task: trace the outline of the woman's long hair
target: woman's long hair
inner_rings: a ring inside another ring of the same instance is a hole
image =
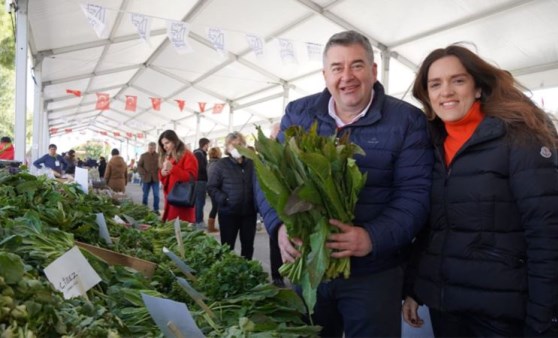
[[[529,131],[544,144],[554,148],[557,144],[558,138],[550,117],[522,92],[525,88],[518,83],[509,72],[498,68],[485,61],[469,49],[459,45],[453,44],[447,47],[434,50],[424,60],[417,74],[413,87],[413,96],[422,103],[426,114],[429,120],[436,120],[436,115],[430,103],[428,92],[428,73],[431,66],[435,61],[447,56],[454,56],[458,58],[463,66],[475,81],[475,87],[481,89],[481,111],[488,116],[493,116],[503,120],[509,130],[521,132]]]
[[[184,154],[186,150],[185,144],[180,140],[176,133],[172,130],[165,130],[160,136],[158,140],[159,152],[159,167],[161,167],[167,157],[170,156],[178,162]],[[169,141],[174,144],[174,149],[171,153],[167,154],[162,143],[163,137]]]

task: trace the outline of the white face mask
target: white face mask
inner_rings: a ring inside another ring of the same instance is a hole
[[[229,152],[234,159],[238,159],[242,157],[242,156],[236,148],[232,148]]]

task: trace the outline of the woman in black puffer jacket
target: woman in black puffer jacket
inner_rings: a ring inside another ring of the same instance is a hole
[[[417,249],[408,270],[407,297],[403,306],[403,317],[411,326],[419,326],[423,323],[417,314],[418,303],[429,305],[434,333],[437,337],[523,336],[544,335],[554,336],[558,295],[558,163],[556,149],[557,140],[556,131],[546,114],[518,89],[512,76],[507,72],[492,66],[464,47],[453,45],[430,53],[419,70],[413,91],[414,96],[422,103],[431,122],[431,132],[436,150],[436,160],[433,173],[430,224],[415,243]]]
[[[218,202],[218,218],[222,244],[227,244],[234,250],[237,235],[240,234],[241,250],[241,255],[249,260],[253,256],[256,227],[256,212],[254,200],[253,185],[252,179],[254,168],[252,161],[240,155],[235,146],[247,146],[243,135],[236,131],[226,136],[225,143],[227,157],[221,159],[212,165],[207,186],[207,190],[212,200]]]

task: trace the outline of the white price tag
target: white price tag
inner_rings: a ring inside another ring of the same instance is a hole
[[[104,213],[97,213],[96,216],[96,222],[99,227],[99,233],[100,237],[104,239],[107,244],[112,245],[112,241],[110,237],[110,235],[106,222],[105,218],[103,214]]]
[[[80,186],[83,192],[88,193],[89,180],[88,179],[88,170],[83,168],[76,167],[75,170],[75,179],[76,183]]]
[[[77,246],[74,247],[65,253],[49,265],[44,270],[45,274],[52,285],[59,291],[63,293],[65,299],[69,299],[73,297],[84,295],[90,289],[101,281],[100,277],[90,265]]]

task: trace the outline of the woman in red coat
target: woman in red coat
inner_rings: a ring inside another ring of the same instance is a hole
[[[167,197],[176,182],[182,182],[189,181],[191,176],[196,180],[198,164],[196,159],[192,152],[187,149],[182,141],[180,140],[175,132],[171,130],[166,130],[160,135],[158,143],[160,152],[159,165],[159,177],[163,187],[165,202],[163,217],[163,221],[172,220],[178,217],[181,220],[193,223],[195,222],[195,213],[193,207],[179,207],[167,204]]]

